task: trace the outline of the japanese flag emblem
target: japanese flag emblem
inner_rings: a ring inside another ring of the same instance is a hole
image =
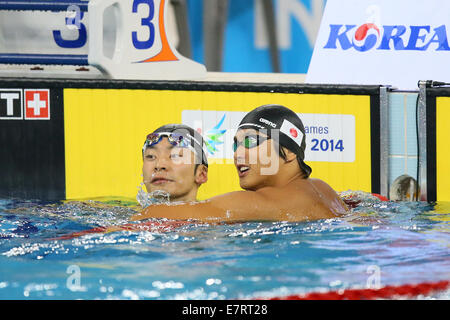
[[[284,133],[294,141],[298,144],[297,145],[301,147],[301,144],[304,136],[300,129],[298,128],[288,120],[284,119],[284,120],[280,129],[280,132]]]

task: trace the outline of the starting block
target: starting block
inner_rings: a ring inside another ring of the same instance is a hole
[[[106,78],[132,80],[169,80],[200,79],[206,77],[206,67],[181,55],[171,43],[166,31],[166,12],[168,0],[132,0],[128,1],[112,0],[93,0],[89,1],[77,0],[38,1],[34,0],[0,0],[0,14],[5,15],[0,18],[0,64],[64,65],[89,66],[96,67]],[[14,17],[24,15],[25,22],[36,21],[28,40],[15,40],[17,46],[9,45],[7,39],[2,41],[2,34],[13,34],[14,23],[18,28],[21,21]],[[49,24],[49,20],[61,20],[57,26]],[[15,48],[16,52],[7,52],[6,48]],[[40,30],[39,23],[49,26]],[[61,12],[67,12],[63,20]],[[27,48],[27,43],[34,43]],[[11,21],[7,26],[8,17]],[[40,43],[47,44],[41,47]],[[34,39],[41,37],[39,41]],[[46,53],[42,51],[53,51]]]

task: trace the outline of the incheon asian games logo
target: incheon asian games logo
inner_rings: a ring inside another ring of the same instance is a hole
[[[221,119],[213,128],[208,130],[203,134],[204,140],[207,150],[210,155],[214,155],[218,150],[218,146],[223,144],[224,143],[223,139],[225,134],[227,130],[225,129],[221,129],[222,126],[224,122],[226,115],[227,114],[224,114]],[[201,129],[197,129],[197,131],[201,134],[202,134]]]
[[[365,52],[371,50],[384,50],[401,51],[405,50],[414,51],[450,51],[449,38],[446,25],[443,25],[435,27],[430,25],[384,25],[380,26],[373,23],[366,23],[359,26],[347,24],[329,24],[330,31],[324,49],[346,50],[353,49],[360,52]]]

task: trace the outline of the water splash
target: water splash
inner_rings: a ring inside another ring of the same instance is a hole
[[[145,208],[152,204],[163,203],[169,203],[170,201],[170,195],[171,194],[166,191],[162,190],[156,190],[150,193],[148,193],[142,189],[143,183],[141,183],[141,184],[138,188],[138,192],[136,198],[138,202],[142,207],[143,208]]]

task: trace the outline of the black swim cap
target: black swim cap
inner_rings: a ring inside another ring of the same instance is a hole
[[[279,145],[285,147],[297,155],[297,159],[300,166],[307,177],[311,174],[312,170],[304,161],[306,144],[305,138],[305,130],[302,122],[295,112],[283,106],[270,104],[272,105],[263,105],[251,111],[243,118],[238,127],[238,129],[246,129],[265,130],[271,139],[271,130],[279,130]]]
[[[206,153],[204,147],[204,141],[202,135],[189,126],[182,124],[168,124],[160,127],[156,129],[153,133],[177,133],[184,136],[188,137],[191,141],[191,145],[196,152],[199,164],[203,164],[208,167],[208,163]]]

